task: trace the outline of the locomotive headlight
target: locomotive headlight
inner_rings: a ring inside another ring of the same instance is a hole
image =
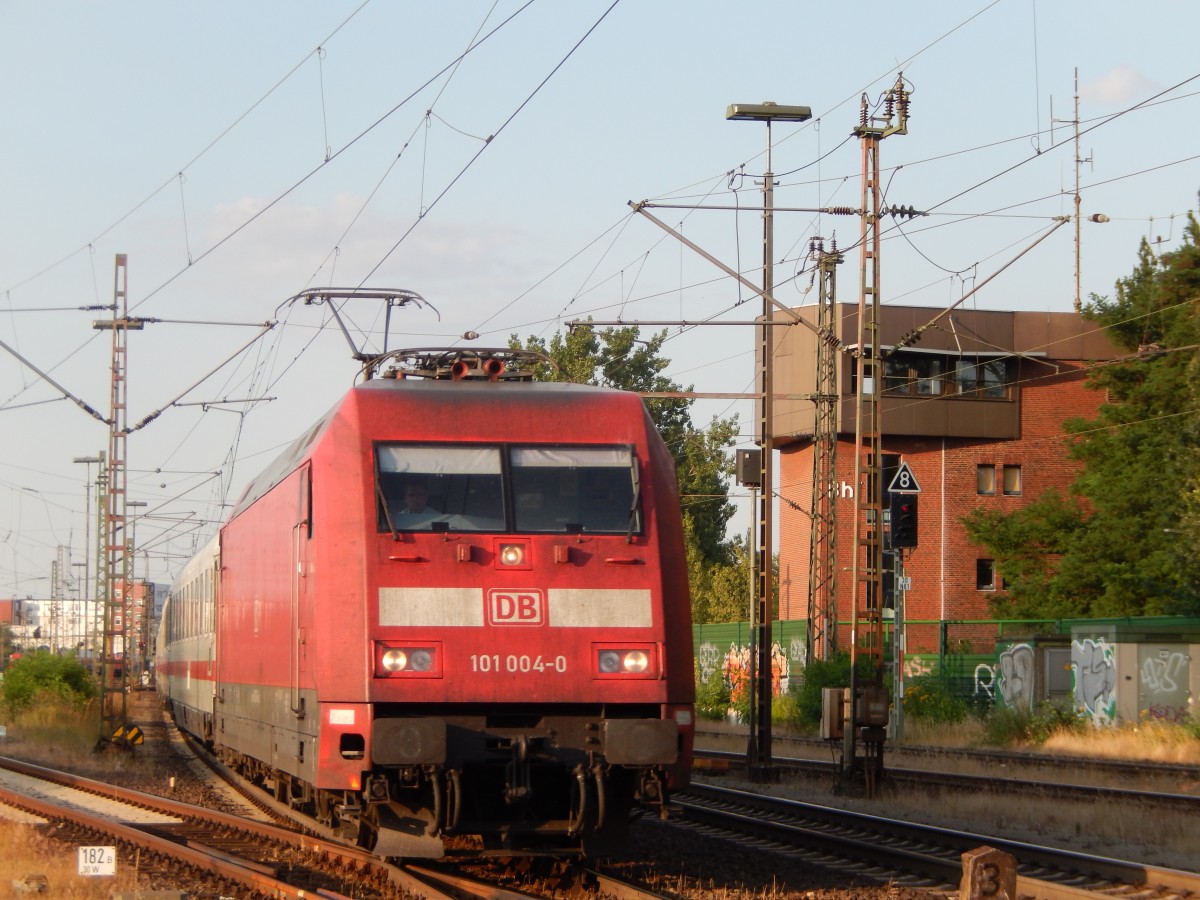
[[[499,570],[532,570],[533,564],[533,557],[529,540],[510,537],[493,539],[492,551],[493,555],[493,567]]]
[[[384,651],[381,658],[381,662],[382,668],[388,672],[400,672],[405,670],[408,665],[408,656],[403,649],[392,648]]]
[[[413,645],[407,645],[392,641],[380,641],[375,643],[375,677],[383,678],[398,677],[442,677],[440,647],[437,643]]]
[[[635,646],[595,646],[596,674],[601,677],[628,678],[659,678],[658,647],[654,643]]]
[[[649,659],[646,653],[640,650],[633,650],[624,655],[622,662],[622,667],[624,671],[635,673],[642,673],[646,671],[649,665]]]
[[[521,544],[501,544],[499,551],[499,561],[501,565],[508,566],[519,566],[524,563],[525,555],[525,547]]]

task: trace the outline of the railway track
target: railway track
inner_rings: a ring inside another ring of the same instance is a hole
[[[962,854],[985,845],[1012,855],[1017,863],[1019,894],[1049,900],[1149,892],[1157,898],[1190,897],[1200,892],[1199,874],[914,823],[731,789],[695,785],[673,798],[684,814],[684,826],[720,833],[731,839],[752,841],[761,849],[765,842],[775,853],[802,854],[815,865],[844,868],[846,872],[888,883],[946,893],[956,892],[962,871]]]
[[[279,824],[212,810],[11,759],[0,757],[0,803],[57,825],[55,839],[78,845],[115,844],[125,865],[134,864],[156,883],[203,884],[209,889],[278,898],[351,897],[361,900],[387,900],[486,897],[498,900],[546,897],[594,897],[598,893],[623,900],[661,900],[663,895],[627,883],[610,875],[577,867],[556,867],[542,876],[523,874],[530,887],[520,890],[497,886],[497,880],[517,877],[500,867],[478,875],[467,874],[457,866],[423,862],[419,865],[393,865],[365,851]]]
[[[888,743],[885,748],[886,766],[915,770],[931,770],[943,773],[960,770],[997,777],[1016,771],[1064,784],[1110,784],[1135,785],[1145,790],[1171,791],[1200,796],[1200,765],[1078,756],[1049,755],[1045,753],[975,748],[952,748]],[[803,761],[830,763],[838,749],[825,740],[778,734],[772,738],[775,752],[787,755],[775,761],[789,763]],[[738,732],[699,727],[696,731],[697,750],[717,753],[733,751],[730,756],[743,755],[747,736]]]
[[[885,771],[886,784],[899,791],[945,792],[954,791],[984,793],[1000,797],[1037,798],[1087,804],[1106,803],[1143,809],[1168,811],[1200,820],[1200,794],[1192,794],[1119,788],[1090,784],[1077,784],[1035,780],[1018,775],[994,776],[895,767],[888,765]],[[822,760],[776,757],[772,763],[782,774],[824,779],[832,786],[838,771],[837,763]],[[745,756],[733,751],[696,751],[698,774],[745,770]],[[1122,764],[1114,771],[1121,772],[1126,768]]]

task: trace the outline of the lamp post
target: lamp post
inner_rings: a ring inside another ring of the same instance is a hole
[[[781,105],[769,101],[759,104],[733,104],[727,107],[726,120],[764,122],[766,126],[766,167],[763,179],[763,302],[762,323],[758,329],[760,399],[758,441],[760,448],[759,488],[757,506],[757,542],[754,616],[752,622],[755,641],[750,655],[752,688],[750,733],[748,760],[752,780],[765,780],[770,778],[772,681],[771,665],[773,602],[773,352],[770,323],[773,305],[773,189],[771,124],[775,121],[803,122],[811,118],[811,107]]]

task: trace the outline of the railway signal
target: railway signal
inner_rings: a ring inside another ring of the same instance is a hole
[[[890,508],[891,545],[893,549],[914,548],[918,546],[918,494],[892,494]]]

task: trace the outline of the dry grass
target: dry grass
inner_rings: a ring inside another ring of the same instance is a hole
[[[905,718],[903,725],[903,739],[898,743],[925,746],[937,746],[951,748],[967,748],[983,746],[985,741],[984,727],[980,720],[972,718],[956,723],[934,723],[924,720]]]
[[[8,896],[24,896],[11,885],[29,876],[44,876],[47,887],[43,895],[61,900],[107,900],[116,891],[132,891],[137,889],[136,873],[129,867],[124,867],[118,859],[116,876],[82,876],[78,874],[76,849],[73,845],[53,840],[45,835],[39,826],[23,825],[0,820],[0,868],[3,872],[0,888]]]
[[[126,754],[119,752],[96,753],[100,722],[97,700],[81,707],[63,702],[42,703],[15,715],[8,715],[2,720],[7,728],[7,736],[0,744],[0,754],[33,761],[51,768],[58,768],[94,777],[123,770],[131,761]]]
[[[1048,751],[1060,754],[1191,765],[1200,764],[1200,741],[1183,728],[1165,723],[1150,722],[1114,728],[1054,733],[1042,746]]]
[[[1134,725],[1097,729],[1061,729],[1054,732],[1041,744],[1008,749],[1037,749],[1049,754],[1191,765],[1200,765],[1200,740],[1183,727],[1166,723],[1149,722]],[[987,743],[983,722],[976,719],[950,724],[907,719],[904,724],[904,736],[900,744],[957,748],[986,747]]]

